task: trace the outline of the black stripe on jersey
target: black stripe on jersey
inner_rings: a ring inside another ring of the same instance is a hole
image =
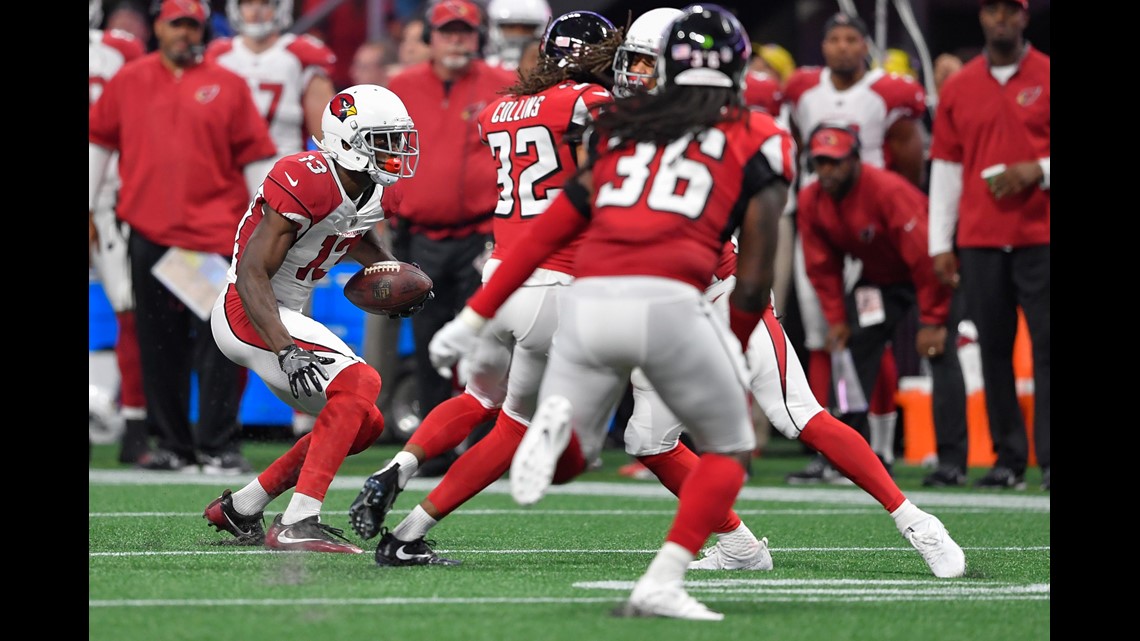
[[[745,165],[743,171],[740,194],[734,204],[725,229],[722,232],[720,241],[724,242],[728,240],[741,224],[749,200],[756,194],[776,180],[786,183],[783,175],[773,170],[769,164],[766,157],[762,151],[758,149]]]
[[[589,191],[583,186],[575,176],[566,181],[563,192],[567,197],[571,203],[584,218],[590,219],[591,207]]]

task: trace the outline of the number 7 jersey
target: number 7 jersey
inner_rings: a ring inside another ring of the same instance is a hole
[[[494,214],[493,229],[495,243],[492,258],[501,258],[527,231],[529,222],[539,216],[562,190],[565,181],[577,171],[576,145],[566,138],[578,136],[592,121],[592,111],[611,102],[612,94],[599,84],[565,81],[532,95],[505,95],[486,107],[478,118],[480,138],[487,145],[496,161],[499,198]],[[556,251],[542,263],[541,267],[573,275],[576,242]]]

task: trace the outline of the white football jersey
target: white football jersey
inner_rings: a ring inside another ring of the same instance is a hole
[[[104,31],[92,29],[89,33],[89,107],[95,104],[102,94],[104,86],[119,70],[125,63],[142,55],[143,51],[141,44],[129,33],[117,30]],[[119,187],[117,165],[118,154],[114,153],[108,165],[107,172],[100,194],[100,206],[112,206]]]
[[[279,157],[304,150],[306,135],[313,132],[304,131],[304,115],[302,98],[310,80],[317,74],[330,75],[336,58],[329,48],[316,38],[283,33],[271,47],[258,54],[248,48],[241,37],[223,38],[211,41],[206,55],[247,80],[259,112],[265,117]]]
[[[925,109],[924,93],[920,85],[910,79],[878,69],[870,70],[853,86],[841,91],[832,82],[830,69],[824,68],[799,70],[790,80],[784,95],[791,107],[790,114],[801,136],[805,139],[822,121],[840,121],[858,128],[862,160],[878,167],[885,167],[884,147],[886,132],[899,119],[921,117]]]
[[[267,203],[277,212],[299,225],[294,241],[281,266],[270,281],[278,304],[299,312],[311,295],[315,282],[323,278],[332,267],[341,261],[366,232],[376,226],[385,216],[381,203],[384,187],[378,184],[359,207],[347,196],[329,157],[320,151],[305,151],[281,158],[273,166],[239,224],[235,240],[234,258],[227,274],[229,283],[236,283],[236,267],[250,236],[263,215],[262,204]]]

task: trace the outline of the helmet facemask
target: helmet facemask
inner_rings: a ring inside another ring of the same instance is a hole
[[[357,129],[357,122],[348,123],[354,132],[347,139],[336,136],[336,147],[327,148],[330,137],[327,133],[322,149],[333,155],[335,161],[350,171],[367,172],[374,183],[391,186],[400,178],[409,178],[415,175],[419,154],[418,131],[412,127],[409,119],[407,127]]]
[[[613,94],[619,97],[627,97],[639,92],[656,93],[658,85],[657,81],[656,60],[659,54],[649,47],[635,44],[623,43],[616,52],[613,65],[614,79]],[[632,70],[636,60],[642,56],[646,56],[652,59],[651,71],[645,73],[637,72]]]

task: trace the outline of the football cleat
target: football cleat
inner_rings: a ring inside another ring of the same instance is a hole
[[[568,445],[570,438],[572,408],[569,400],[561,396],[552,396],[543,401],[536,412],[530,426],[526,431],[513,457],[509,475],[511,495],[519,505],[527,506],[537,503],[544,495],[552,481],[557,462]]]
[[[435,543],[427,541],[422,537],[412,541],[403,541],[398,539],[390,532],[385,532],[377,546],[375,553],[375,561],[378,566],[444,565],[449,566],[460,565],[463,561],[439,557],[430,547]]]
[[[225,489],[221,496],[210,503],[203,512],[203,517],[207,520],[208,524],[220,532],[229,532],[237,539],[236,544],[241,545],[261,545],[265,542],[264,517],[263,513],[252,515],[242,515],[234,509],[231,489]]]
[[[365,482],[362,489],[349,508],[349,520],[354,531],[365,540],[375,537],[380,532],[387,514],[391,509],[395,500],[402,490],[398,482],[400,465],[394,461],[386,467],[370,476]]]
[[[951,578],[964,576],[966,566],[966,562],[963,550],[950,536],[942,522],[932,515],[928,516],[906,529],[903,535],[921,554],[934,575],[939,578]]]
[[[719,621],[724,619],[723,614],[711,610],[691,596],[685,591],[682,581],[678,580],[663,584],[652,583],[643,576],[635,585],[628,601],[612,612],[617,617],[662,617],[693,620]]]
[[[768,541],[765,536],[757,541],[755,549],[751,554],[744,556],[736,556],[730,553],[718,542],[716,546],[707,549],[703,557],[690,563],[688,567],[691,570],[742,570],[769,571],[773,569],[773,561],[767,545]]]
[[[282,514],[277,514],[266,535],[265,542],[270,549],[317,552],[361,554],[363,550],[350,542],[342,535],[343,530],[320,523],[318,515],[311,516],[289,525],[282,524]]]

